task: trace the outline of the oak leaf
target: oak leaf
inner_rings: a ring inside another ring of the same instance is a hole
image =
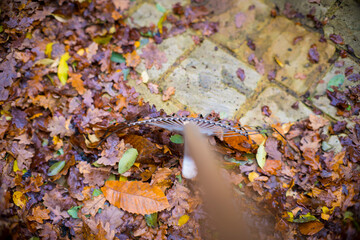
[[[49,212],[50,214],[50,210],[42,207],[41,206],[37,206],[33,208],[32,209],[32,216],[27,216],[28,220],[33,221],[35,221],[42,224],[43,222],[43,220],[47,220],[50,219]]]
[[[82,207],[81,212],[85,215],[90,214],[93,216],[95,216],[99,209],[104,207],[104,204],[106,200],[103,195],[100,195],[98,196],[83,202],[84,204],[83,209]]]
[[[124,55],[126,59],[127,66],[132,67],[136,67],[139,63],[140,65],[141,60],[139,55],[135,52],[137,51],[133,51],[132,53],[127,53]]]
[[[309,118],[310,122],[310,127],[314,130],[316,130],[330,123],[329,122],[328,120],[323,118],[323,117],[311,114],[310,114]]]
[[[141,57],[145,59],[145,65],[147,69],[149,69],[153,67],[155,64],[155,66],[158,70],[163,67],[161,65],[167,61],[166,53],[160,51],[154,44],[148,44],[142,51]]]
[[[80,174],[81,172],[84,176],[84,180],[83,182],[88,184],[91,185],[102,186],[104,185],[104,181],[109,177],[110,173],[110,169],[108,168],[103,167],[101,168],[92,167],[89,163],[85,162],[79,162],[77,166],[79,168]]]
[[[104,194],[106,199],[113,205],[117,207],[121,208],[129,212],[143,215],[152,213],[164,210],[170,206],[166,197],[159,187],[155,186],[151,186],[149,183],[145,183],[137,181],[128,182],[112,181],[107,181],[101,189]]]
[[[163,93],[162,100],[164,101],[168,101],[170,98],[170,96],[175,94],[175,88],[173,87],[168,87]]]
[[[71,84],[81,96],[82,95],[85,93],[84,83],[82,79],[81,80],[82,74],[70,73],[69,74],[70,78],[67,80],[72,83]]]

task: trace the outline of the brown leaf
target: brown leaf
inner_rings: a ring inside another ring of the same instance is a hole
[[[119,141],[119,138],[114,135],[111,135],[107,140],[104,146],[104,148],[101,154],[102,157],[97,160],[97,163],[109,166],[113,166],[119,161],[126,150],[127,149],[125,146],[124,140]]]
[[[279,153],[278,146],[278,142],[275,138],[269,137],[266,141],[265,149],[267,154],[273,159],[276,160],[280,160],[282,159],[282,155],[280,151]]]
[[[72,85],[80,95],[83,95],[85,92],[84,83],[82,79],[81,80],[82,74],[71,73],[70,71],[68,81],[71,82]]]
[[[127,66],[132,67],[136,67],[141,61],[140,56],[135,52],[137,51],[132,51],[134,52],[124,54],[124,55],[126,59]]]
[[[162,66],[163,63],[167,62],[167,58],[165,53],[160,51],[156,46],[156,45],[151,43],[147,45],[142,51],[141,57],[145,59],[145,65],[147,69],[149,69],[153,67],[155,64],[155,67],[159,70]]]
[[[47,220],[50,219],[49,212],[50,214],[50,210],[47,209],[40,206],[35,206],[37,207],[32,208],[32,216],[27,216],[28,220],[33,221],[35,221],[42,224],[43,222],[43,220]]]
[[[101,189],[104,194],[106,198],[111,204],[115,206],[123,209],[129,212],[143,215],[152,213],[164,210],[170,206],[166,197],[164,193],[156,186],[152,186],[148,183],[145,183],[137,181],[128,182],[112,181],[107,181]]]
[[[303,223],[299,225],[299,231],[304,235],[313,235],[317,233],[324,228],[324,224],[318,221],[313,221],[311,222]]]
[[[164,92],[162,98],[163,101],[168,101],[170,98],[170,96],[175,94],[175,88],[173,87],[168,87]]]
[[[13,142],[11,148],[12,153],[14,154],[17,160],[18,166],[20,170],[27,169],[29,169],[31,162],[32,157],[33,159],[34,153],[34,149],[30,148],[23,144],[18,144],[17,142]]]
[[[280,170],[282,166],[281,161],[282,160],[275,160],[267,159],[264,167],[264,171],[265,171],[271,174],[272,175],[276,175],[277,170]]]
[[[157,84],[149,83],[148,82],[148,87],[151,93],[156,94],[158,94],[159,93],[158,86]]]
[[[139,154],[136,160],[136,162],[145,163],[154,163],[153,156],[156,154],[160,152],[160,151],[153,142],[152,142],[146,138],[141,136],[132,134],[129,134],[124,137],[124,141],[132,146],[137,150]]]
[[[309,118],[310,122],[310,127],[314,130],[316,130],[330,123],[329,122],[328,120],[323,118],[323,117],[316,115],[310,114]]]
[[[77,166],[79,168],[80,174],[81,172],[84,176],[84,183],[86,183],[90,185],[103,186],[106,179],[109,177],[110,173],[110,169],[108,168],[103,167],[99,168],[93,167],[88,163],[83,161],[81,162],[79,162]]]
[[[83,202],[84,204],[83,209],[82,207],[81,212],[85,215],[90,214],[93,216],[95,216],[99,209],[104,207],[104,204],[106,200],[104,196],[104,195],[101,194],[101,195],[94,197],[93,198]]]
[[[50,136],[55,136],[60,135],[61,138],[65,136],[71,136],[74,132],[74,131],[70,125],[71,117],[67,119],[63,116],[54,116],[51,120],[48,125],[48,131],[51,131]]]

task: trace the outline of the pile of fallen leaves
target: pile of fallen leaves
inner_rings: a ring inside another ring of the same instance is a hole
[[[171,13],[158,6],[163,16],[156,25],[141,28],[129,27],[126,23],[126,10],[134,3],[127,0],[57,1],[1,1],[0,52],[0,166],[1,176],[0,207],[1,211],[0,228],[2,238],[25,239],[181,239],[192,239],[211,235],[211,230],[204,228],[207,221],[198,192],[191,182],[181,178],[180,160],[183,156],[182,138],[173,133],[153,127],[139,126],[110,135],[100,146],[93,148],[107,132],[121,127],[122,122],[165,115],[142,101],[134,90],[126,85],[127,78],[140,79],[134,68],[144,60],[146,68],[161,67],[167,56],[156,47],[164,39],[182,33],[190,26],[206,37],[217,31],[217,24],[206,20],[207,10],[203,7],[174,5]],[[287,140],[278,134],[268,137],[261,136],[228,138],[223,142],[214,138],[209,139],[213,148],[223,156],[224,176],[235,185],[235,197],[244,208],[255,236],[265,238],[294,238],[306,235],[335,238],[358,236],[359,194],[360,124],[348,129],[343,122],[332,124],[317,115],[294,125],[274,126]],[[333,105],[352,113],[358,108],[358,92],[342,93],[335,89],[329,97],[335,95]],[[171,88],[163,91],[163,101],[168,100],[175,90]],[[161,92],[156,85],[148,84],[149,89],[156,93]],[[258,60],[253,58],[248,60],[262,69]],[[202,39],[194,35],[193,40],[197,43]],[[340,101],[346,94],[346,104]],[[142,55],[136,52],[142,47]]]

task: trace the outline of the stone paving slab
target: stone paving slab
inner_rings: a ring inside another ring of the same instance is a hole
[[[147,3],[143,3],[130,17],[127,21],[128,21],[128,25],[132,27],[135,25],[142,27],[143,26],[149,26],[152,24],[157,25],[158,21],[159,21],[163,14],[163,13],[158,10],[155,5]]]
[[[176,90],[174,98],[194,111],[198,113],[206,114],[214,110],[221,113],[227,117],[233,118],[240,105],[244,103],[247,97],[253,94],[261,75],[256,72],[232,56],[227,52],[219,48],[209,40],[205,40],[202,44],[195,49],[167,78],[167,79],[160,84],[163,89],[173,86]],[[236,72],[239,67],[244,69],[246,77],[243,82],[236,76]]]
[[[357,57],[360,58],[360,2],[355,0],[347,0],[345,1],[341,1],[340,5],[334,14],[329,18],[329,22],[324,27],[325,35],[328,36],[333,33],[341,35],[344,39],[345,44],[349,44],[353,49]]]
[[[180,56],[184,54],[184,52],[192,47],[194,43],[189,32],[170,38],[164,40],[161,44],[156,46],[159,50],[165,53],[167,60],[166,62],[162,64],[162,68],[158,69],[154,66],[150,69],[146,69],[144,61],[143,61],[136,67],[136,71],[140,73],[146,71],[149,76],[150,80],[154,82],[158,82],[160,77],[171,67]],[[139,49],[137,52],[140,56],[143,49]]]
[[[306,26],[314,27],[314,22],[308,18],[306,17],[314,7],[315,11],[314,15],[317,19],[321,21],[325,20],[326,17],[328,12],[336,1],[337,0],[320,0],[320,4],[316,3],[311,3],[307,0],[268,0],[266,1],[271,2],[279,8],[281,13],[283,12],[285,7],[285,3],[290,3],[293,9],[298,12],[305,16],[301,19],[298,19],[302,22],[301,23],[308,25]]]
[[[306,107],[303,103],[299,102],[297,110],[291,107],[293,104],[297,102],[297,99],[287,93],[279,88],[275,86],[271,86],[263,91],[258,97],[255,103],[245,115],[240,118],[240,122],[244,125],[257,126],[270,125],[274,123],[281,123],[294,122],[306,118],[313,113],[310,109]],[[272,114],[268,117],[262,114],[262,106],[268,106]]]
[[[319,42],[320,34],[308,31],[304,28],[298,25],[284,17],[276,17],[258,35],[250,35],[256,45],[255,56],[264,60],[266,70],[269,71],[275,68],[278,68],[276,80],[301,96],[313,85],[317,83],[326,72],[328,68],[328,61],[333,55],[335,51],[334,45],[328,41],[326,42]],[[312,44],[315,44],[319,53],[319,62],[314,64],[308,60],[308,52]],[[242,45],[243,58],[247,58],[253,52],[247,45]],[[293,42],[296,37],[302,37],[302,40],[294,45]],[[275,56],[283,64],[283,68],[276,63]]]
[[[356,62],[349,58],[342,59],[340,58],[337,60],[340,64],[342,61],[345,65],[337,67],[334,63],[331,69],[326,75],[323,79],[312,92],[311,99],[314,105],[320,109],[325,113],[338,120],[343,120],[342,117],[336,115],[337,109],[336,107],[330,105],[330,101],[327,96],[326,90],[331,79],[335,77],[340,77],[344,79],[344,83],[340,86],[339,90],[345,90],[349,86],[355,86],[359,83],[349,81],[345,76],[345,69],[351,66],[354,68],[353,72],[356,73],[360,72],[360,66]]]
[[[233,51],[238,54],[240,46],[245,42],[248,34],[255,34],[269,23],[270,19],[268,16],[270,13],[271,8],[265,4],[261,1],[255,0],[246,0],[242,1],[230,1],[227,7],[227,11],[221,14],[215,14],[211,19],[211,21],[219,22],[219,32],[210,37],[217,42],[227,47]],[[249,9],[250,5],[255,7],[253,9]],[[238,24],[235,23],[238,18]],[[219,1],[220,5],[223,1]]]

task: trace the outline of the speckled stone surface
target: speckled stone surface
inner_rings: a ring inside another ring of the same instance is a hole
[[[176,87],[175,99],[187,106],[194,111],[205,114],[209,113],[213,110],[223,113],[229,117],[233,117],[240,105],[245,102],[247,96],[250,96],[254,91],[261,76],[255,71],[244,64],[223,50],[219,48],[209,40],[205,40],[202,45],[198,47],[168,76],[167,80],[162,83],[164,89],[170,86]],[[243,82],[236,76],[236,72],[239,67],[244,69],[246,77]]]
[[[280,123],[294,122],[305,118],[314,113],[302,103],[300,101],[297,109],[290,107],[298,101],[298,100],[284,91],[274,86],[273,86],[266,89],[260,94],[252,108],[241,118],[241,123],[246,125],[255,126],[261,126],[264,124],[268,125],[279,122]],[[262,114],[262,106],[268,106],[272,114],[268,117]]]

